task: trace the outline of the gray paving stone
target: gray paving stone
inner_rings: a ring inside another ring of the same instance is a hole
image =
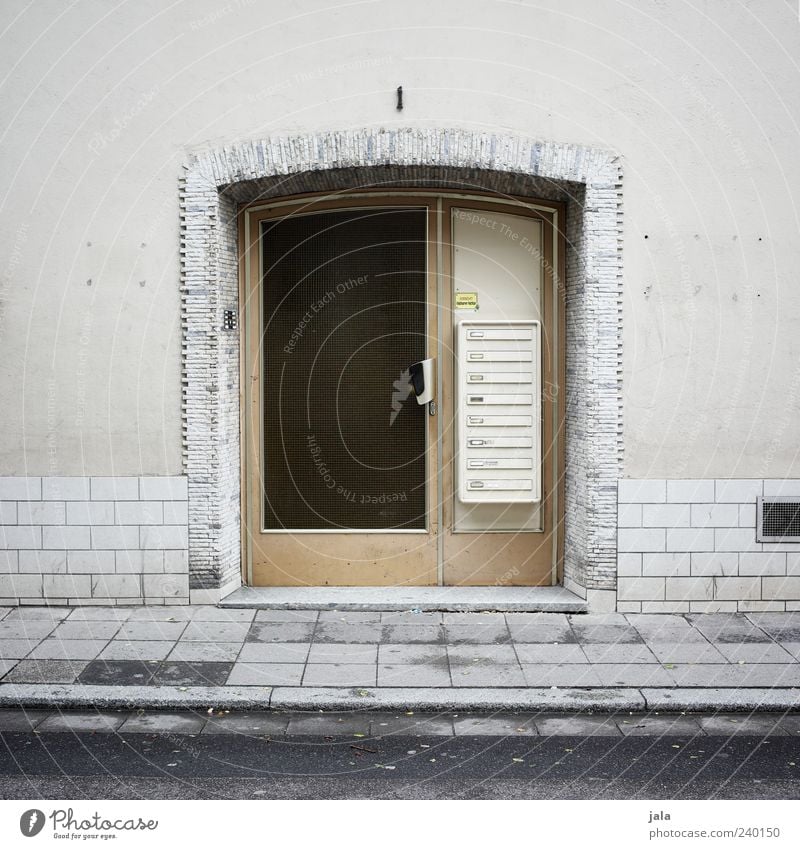
[[[293,623],[297,624],[308,623],[316,623],[320,611],[314,610],[256,610],[255,623],[261,623],[265,622],[272,623]]]
[[[540,663],[551,664],[586,664],[588,660],[581,646],[577,643],[556,645],[533,643],[515,643],[514,647],[520,664],[536,664]]]
[[[50,732],[100,733],[115,733],[129,715],[124,712],[117,713],[98,711],[86,711],[84,712],[66,712],[50,715],[37,726],[37,731],[41,733]]]
[[[717,643],[715,648],[729,661],[735,663],[742,661],[749,663],[791,663],[796,661],[792,654],[776,643],[769,643],[753,642],[740,644],[722,643]]]
[[[194,641],[203,642],[238,642],[243,643],[250,629],[250,623],[210,621],[191,621],[180,635],[180,642]]]
[[[166,735],[172,734],[189,735],[200,734],[206,722],[206,717],[187,711],[182,712],[165,712],[139,713],[131,715],[122,723],[118,730],[120,734],[135,733]]]
[[[12,608],[8,607],[0,607],[0,621],[10,612]]]
[[[134,608],[128,618],[128,622],[163,622],[170,623],[181,622],[185,623],[191,620],[197,609],[196,607],[177,605],[167,605],[163,606],[153,605]]]
[[[376,686],[377,672],[376,666],[364,664],[307,664],[302,682],[303,686],[316,687],[363,687]]]
[[[3,622],[25,621],[29,622],[33,621],[52,622],[54,625],[68,617],[72,613],[72,608],[62,607],[21,606],[13,609],[3,618]]]
[[[440,644],[444,642],[444,632],[441,625],[433,623],[415,625],[394,624],[384,625],[382,633],[382,642],[390,644]]]
[[[0,732],[27,732],[38,726],[38,724],[51,714],[52,710],[0,709]]]
[[[404,715],[389,715],[385,714],[371,717],[370,734],[373,738],[392,736],[410,736],[414,737],[437,736],[451,737],[455,735],[452,717],[444,716]]]
[[[709,642],[705,635],[697,629],[688,626],[683,628],[667,628],[655,629],[643,632],[639,631],[644,641],[648,645],[655,643],[689,644],[708,645]]]
[[[226,715],[209,717],[201,733],[202,735],[213,734],[225,734],[258,737],[281,736],[285,734],[289,721],[289,716],[281,714],[262,712],[252,713],[231,713]]]
[[[754,687],[800,687],[800,667],[796,664],[791,665],[771,664],[730,664],[724,665],[704,664],[691,666],[677,666],[673,669],[667,669],[674,682],[679,686],[687,687],[723,688]]]
[[[800,735],[800,715],[783,715],[780,720],[780,724],[788,734],[795,736]]]
[[[573,715],[575,716],[555,716],[537,717],[535,723],[539,734],[544,737],[563,736],[588,737],[593,736],[623,736],[612,716],[605,716]]]
[[[564,616],[564,622],[551,623],[540,623],[532,622],[528,623],[511,621],[507,615],[508,626],[511,639],[516,643],[533,644],[576,644],[578,639]]]
[[[0,658],[0,677],[4,676],[19,662],[15,659],[6,659]]]
[[[779,715],[764,714],[758,715],[730,715],[721,714],[714,716],[698,717],[699,724],[705,733],[710,736],[729,736],[738,735],[762,737],[769,735],[785,736],[788,732]]]
[[[300,686],[304,669],[304,664],[282,663],[235,663],[226,682],[231,685],[260,686]]]
[[[471,644],[505,644],[511,641],[510,633],[504,621],[502,622],[494,622],[485,625],[481,624],[461,625],[446,624],[442,626],[444,633],[445,642],[456,644],[462,643]]]
[[[583,622],[576,621],[577,617],[572,617],[572,628],[579,642],[584,645],[589,645],[602,643],[609,644],[628,644],[643,643],[642,638],[637,630],[624,622],[624,624]]]
[[[494,625],[505,626],[506,618],[503,613],[492,613],[470,612],[459,613],[455,612],[446,612],[442,614],[442,622],[447,625],[476,625],[481,626]]]
[[[358,734],[368,736],[370,732],[371,716],[365,713],[350,713],[320,712],[306,715],[294,715],[290,717],[286,732],[287,736],[304,736],[308,735],[319,736],[341,736]]]
[[[60,620],[30,619],[12,619],[10,613],[0,624],[0,639],[42,639],[50,634],[58,624]]]
[[[7,659],[17,659],[26,657],[41,641],[38,637],[34,639],[4,639],[0,640],[0,658]]]
[[[523,664],[522,668],[526,685],[532,687],[574,687],[579,688],[600,686],[600,681],[592,665],[586,664],[539,664],[531,665]]]
[[[473,644],[449,645],[447,649],[450,664],[454,666],[468,666],[492,664],[505,664],[515,665],[518,661],[514,646],[510,644],[499,645]]]
[[[705,735],[696,717],[667,715],[661,716],[649,715],[638,717],[630,717],[617,720],[617,724],[623,736],[646,736],[650,737],[673,736],[688,738]]]
[[[168,661],[186,661],[231,662],[236,661],[244,644],[237,642],[177,642],[167,657]]]
[[[290,642],[310,643],[315,627],[315,623],[304,622],[296,623],[289,622],[283,623],[276,623],[270,622],[262,623],[257,621],[251,626],[245,642],[260,642],[264,643],[279,642],[283,643]]]
[[[796,660],[800,660],[800,642],[788,642],[782,641],[780,644],[783,649],[793,656]]]
[[[107,640],[114,636],[121,626],[121,622],[113,621],[66,621],[56,627],[51,636],[56,639],[69,640]]]
[[[164,660],[175,645],[172,641],[138,641],[112,640],[97,657],[101,660],[131,660],[154,661]]]
[[[618,687],[654,687],[669,686],[673,680],[668,671],[658,664],[593,664],[593,671],[603,686]]]
[[[152,678],[158,667],[158,663],[134,660],[95,660],[87,664],[78,677],[78,683],[89,685],[145,686],[150,683]]]
[[[169,685],[191,687],[219,687],[225,684],[233,666],[232,662],[208,662],[165,661],[157,667],[151,683],[158,685]]]
[[[447,645],[439,644],[380,644],[378,651],[378,658],[380,663],[405,665],[418,663],[425,664],[439,664],[448,665]]]
[[[707,642],[701,643],[647,643],[648,647],[662,664],[720,664],[725,663],[726,659],[716,648]]]
[[[800,613],[796,612],[776,613],[765,612],[747,614],[747,618],[757,627],[773,639],[780,642],[800,642]]]
[[[589,662],[600,664],[654,664],[658,662],[656,656],[643,644],[627,644],[604,643],[595,645],[584,644],[583,649]]]
[[[324,610],[319,612],[318,623],[329,622],[348,624],[375,624],[381,622],[381,613],[376,611],[353,611],[331,610]]]
[[[646,642],[706,642],[706,638],[689,623],[686,618],[680,615],[666,614],[626,614],[625,617],[629,624],[637,630]]]
[[[107,640],[63,640],[55,638],[48,638],[41,642],[27,657],[35,659],[63,659],[90,660],[96,657],[107,644]]]
[[[381,613],[381,623],[387,625],[437,625],[441,623],[442,619],[442,614],[438,612],[426,612],[414,613],[410,611],[393,611]]]
[[[153,640],[157,641],[172,640],[177,640],[188,625],[186,620],[171,622],[161,620],[147,621],[133,620],[133,616],[129,621],[123,624],[116,636],[120,639],[129,640]]]
[[[369,623],[357,623],[349,624],[338,622],[319,622],[314,633],[313,643],[366,643],[377,644],[382,640],[383,628],[379,622]]]
[[[470,667],[462,666],[453,667],[451,673],[453,687],[471,687],[475,688],[488,687],[524,687],[527,683],[522,670],[518,664],[510,665],[492,664],[488,665],[474,665]]]
[[[378,674],[377,685],[384,687],[447,687],[451,685],[451,678],[450,673],[446,666],[417,664],[409,665],[381,664],[378,668]]]
[[[87,665],[89,661],[63,660],[21,660],[6,676],[3,682],[22,683],[53,683],[70,684],[75,681]]]
[[[504,714],[496,716],[459,716],[453,719],[454,731],[456,736],[482,736],[515,737],[538,736],[533,714],[513,716]]]
[[[66,621],[71,622],[97,621],[124,622],[128,620],[134,611],[134,608],[118,606],[91,606],[89,607],[77,608],[73,610]]]
[[[256,611],[252,609],[221,608],[214,606],[201,606],[193,609],[192,618],[193,622],[215,621],[229,623],[251,624],[254,619]]]
[[[373,664],[377,663],[378,649],[377,644],[350,644],[328,643],[312,643],[308,657],[308,663],[362,663]]]
[[[743,614],[691,614],[687,617],[694,627],[702,633],[713,643],[769,642],[770,638],[762,630],[758,628]]]
[[[245,643],[237,659],[239,662],[282,663],[306,663],[311,643]]]

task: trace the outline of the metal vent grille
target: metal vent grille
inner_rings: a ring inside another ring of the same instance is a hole
[[[757,511],[757,541],[764,542],[793,542],[800,541],[800,498],[769,498],[759,497]]]

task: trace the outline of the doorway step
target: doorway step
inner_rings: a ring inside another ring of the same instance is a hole
[[[561,586],[545,587],[338,587],[240,587],[220,602],[220,607],[298,610],[309,609],[322,609],[380,611],[527,612],[587,613],[587,601]]]

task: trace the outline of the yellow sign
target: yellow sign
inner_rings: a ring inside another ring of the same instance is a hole
[[[478,294],[475,292],[455,292],[455,310],[478,310]]]

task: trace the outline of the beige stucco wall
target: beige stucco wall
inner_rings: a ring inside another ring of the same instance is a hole
[[[190,152],[266,135],[361,127],[426,126],[466,127],[615,149],[622,157],[625,175],[624,342],[625,475],[636,477],[798,477],[800,310],[798,216],[794,198],[800,185],[798,75],[800,23],[792,5],[767,1],[736,3],[543,1],[535,4],[498,2],[249,2],[135,3],[116,10],[102,2],[67,5],[10,1],[0,7],[0,277],[2,309],[0,320],[0,474],[175,474],[181,468],[179,276],[177,182]],[[403,84],[406,110],[396,113],[393,89]]]

